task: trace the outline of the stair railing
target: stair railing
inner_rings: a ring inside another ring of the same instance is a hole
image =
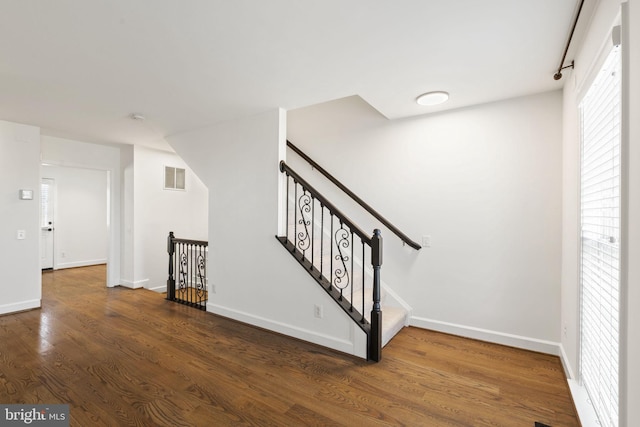
[[[205,311],[208,297],[207,287],[208,283],[206,270],[208,247],[208,242],[204,241],[176,238],[173,232],[170,232],[167,239],[167,250],[169,257],[167,288],[166,299],[194,307]]]
[[[275,236],[322,287],[357,324],[367,334],[367,359],[377,361],[381,359],[382,314],[380,304],[380,269],[382,262],[382,238],[380,230],[374,230],[372,237],[363,231],[352,221],[283,161],[280,161],[280,171],[286,174],[286,236]],[[372,285],[367,284],[365,266],[368,260],[372,267]],[[322,313],[316,313],[320,318]]]
[[[346,194],[388,229],[402,240],[404,244],[408,245],[416,250],[421,250],[421,245],[414,241],[368,204],[336,178],[287,139],[287,146],[293,150],[297,154],[319,172],[326,178]]]

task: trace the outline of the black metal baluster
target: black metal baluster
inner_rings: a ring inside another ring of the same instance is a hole
[[[323,270],[323,262],[324,240],[324,211],[324,207],[321,202],[320,206],[321,210],[321,215],[320,246],[320,275],[322,278]]]
[[[188,249],[187,244],[183,244],[183,255],[184,259],[183,274],[183,298],[184,302],[188,304],[189,300],[188,299],[188,276],[189,264]]]
[[[298,242],[297,241],[298,237],[297,230],[297,226],[298,222],[297,217],[297,207],[298,195],[297,197],[298,190],[298,186],[295,180],[294,181],[294,230],[293,228],[294,234],[293,249],[294,251],[297,246]]]
[[[334,228],[334,222],[333,213],[329,213],[331,214],[331,226],[330,247],[330,273],[329,288],[331,291],[333,284],[333,274],[334,270],[333,265],[333,256]]]
[[[179,293],[178,292],[178,297],[176,297],[176,291],[179,291],[180,287],[179,282],[180,284],[180,254],[179,256],[180,245],[176,243],[176,256],[174,257],[175,271],[176,276],[177,280],[175,281],[174,282],[174,300],[175,300],[179,297]]]
[[[310,225],[311,227],[311,239],[310,243],[311,257],[311,262],[309,268],[309,270],[313,270],[314,265],[315,251],[315,243],[314,239],[315,233],[315,198],[312,197],[311,202],[311,221]]]
[[[361,279],[362,297],[361,308],[362,317],[361,322],[365,324],[365,267],[365,243],[361,238],[362,252],[362,275]]]
[[[286,217],[285,228],[286,226],[286,234],[287,240],[290,240],[289,219],[289,213],[290,205],[289,200],[290,192],[289,183],[291,178],[290,178],[288,174],[286,174],[286,204],[285,202],[286,209],[285,213]]]
[[[191,243],[190,250],[190,254],[191,268],[189,276],[190,276],[190,282],[191,296],[192,304],[196,305],[196,299],[197,295],[195,293],[195,282],[194,284],[195,275],[194,273],[196,269],[195,262],[196,264],[195,251],[195,245]]]
[[[354,264],[353,237],[353,233],[350,229],[351,239],[350,247],[351,253],[351,267],[350,265],[352,281],[351,282],[350,303],[350,311],[353,311],[354,288],[354,283],[353,279],[354,275]]]

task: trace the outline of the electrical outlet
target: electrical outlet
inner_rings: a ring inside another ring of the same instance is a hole
[[[216,288],[215,284],[211,283],[210,286],[210,292],[213,294],[217,293],[216,292]]]
[[[62,251],[61,254],[61,258],[66,258],[66,252]]]
[[[423,235],[422,238],[422,246],[423,248],[427,248],[431,247],[431,236],[429,235]]]
[[[567,327],[565,324],[563,327],[563,335],[566,339],[567,335]]]
[[[317,318],[322,319],[323,317],[323,306],[321,305],[316,305],[318,304],[314,305],[314,316]]]
[[[17,230],[16,238],[19,240],[22,240],[26,238],[26,231],[24,230]]]

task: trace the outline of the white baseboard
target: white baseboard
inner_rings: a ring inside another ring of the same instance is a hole
[[[568,359],[568,357],[565,352],[564,347],[561,343],[559,346],[560,350],[560,357],[565,373],[566,376],[568,380],[573,380],[577,378],[574,374]]]
[[[120,281],[120,286],[128,287],[129,288],[134,289],[143,288],[145,285],[149,280],[150,279],[144,279],[135,281],[131,281],[122,279]]]
[[[8,304],[0,305],[0,315],[13,313],[33,309],[41,307],[41,299],[36,300],[22,301],[23,302]]]
[[[244,312],[242,312],[218,305],[207,303],[207,310],[208,312],[235,320],[278,333],[333,349],[344,353],[356,355],[359,354],[354,347],[354,342],[346,340],[336,339],[336,338],[290,325],[268,319]]]
[[[149,290],[159,293],[165,293],[167,290],[167,286],[165,285],[163,286],[159,286],[146,288]]]
[[[57,263],[54,267],[55,270],[61,269],[81,267],[89,266],[94,265],[106,264],[108,259],[97,259],[95,260],[87,260],[77,261],[62,263]]]
[[[413,326],[436,331],[489,342],[553,355],[560,356],[560,343],[543,340],[478,328],[412,316],[409,323]]]

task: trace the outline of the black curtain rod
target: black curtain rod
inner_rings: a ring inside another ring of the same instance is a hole
[[[553,75],[554,80],[558,80],[562,78],[562,70],[566,68],[574,68],[574,61],[571,61],[571,65],[564,66],[564,62],[571,43],[578,20],[582,9],[584,4],[584,0],[581,0],[568,40],[559,66],[557,72]]]

